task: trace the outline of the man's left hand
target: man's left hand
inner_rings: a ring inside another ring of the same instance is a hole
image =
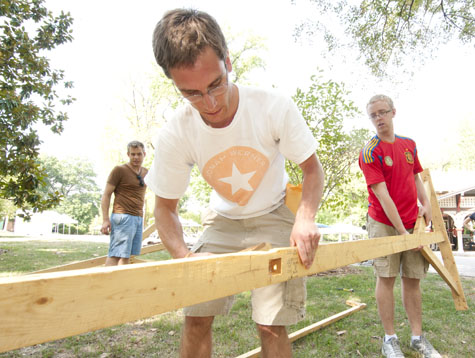
[[[303,265],[308,269],[312,265],[319,242],[321,235],[316,224],[312,221],[306,220],[296,220],[293,227],[290,239],[291,246],[296,247],[298,251],[300,259]]]
[[[423,216],[425,220],[425,226],[428,226],[430,223],[432,219],[432,215],[431,208],[430,206],[427,207],[423,206],[419,206],[419,211],[418,216],[421,217]]]
[[[424,217],[425,222],[425,226],[428,226],[430,223],[432,219],[431,210],[430,205],[429,207],[419,206],[419,210],[418,217]],[[420,251],[423,247],[424,246],[420,246],[418,247],[413,249],[413,251]]]

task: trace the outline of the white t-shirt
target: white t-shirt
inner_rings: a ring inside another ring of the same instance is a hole
[[[189,183],[191,169],[195,163],[204,178],[213,188],[210,201],[211,208],[219,214],[232,219],[240,219],[259,216],[270,212],[282,204],[288,179],[285,169],[285,158],[299,164],[309,158],[317,149],[317,142],[291,99],[274,92],[239,86],[239,103],[237,111],[231,124],[224,128],[213,128],[205,124],[198,111],[188,104],[178,110],[175,116],[160,131],[156,147],[154,161],[145,180],[149,188],[158,196],[168,199],[178,199],[184,194]]]

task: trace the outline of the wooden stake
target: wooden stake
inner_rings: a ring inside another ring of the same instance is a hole
[[[308,326],[290,334],[289,335],[289,339],[291,343],[311,333],[321,329],[366,307],[366,303],[359,303],[348,301],[345,303],[353,307],[325,319]],[[235,358],[251,358],[260,357],[261,347],[255,349],[244,354],[240,355]]]

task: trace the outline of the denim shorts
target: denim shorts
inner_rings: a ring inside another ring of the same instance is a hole
[[[110,244],[108,256],[111,257],[128,258],[132,255],[140,255],[142,243],[143,225],[143,218],[139,216],[135,216],[127,214],[122,214],[112,213],[111,218],[111,225]]]
[[[191,250],[194,252],[231,253],[268,241],[274,247],[290,247],[290,235],[295,218],[293,214],[285,204],[269,213],[258,217],[234,220],[226,218],[211,211],[204,217],[203,224],[205,230],[202,236]],[[285,326],[297,323],[305,317],[306,283],[306,278],[296,278],[288,281],[254,289],[251,294],[252,318],[256,323],[263,325],[280,325]],[[187,316],[195,316],[199,317],[208,316],[225,315],[229,313],[234,301],[234,295],[191,306],[185,308],[183,313]]]

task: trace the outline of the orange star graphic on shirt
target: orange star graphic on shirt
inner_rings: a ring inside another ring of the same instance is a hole
[[[269,166],[269,160],[261,153],[250,147],[239,146],[235,146],[224,151],[211,158],[204,166],[202,170],[202,174],[205,179],[216,191],[220,195],[228,200],[236,203],[241,206],[246,205],[261,182],[263,177]]]

